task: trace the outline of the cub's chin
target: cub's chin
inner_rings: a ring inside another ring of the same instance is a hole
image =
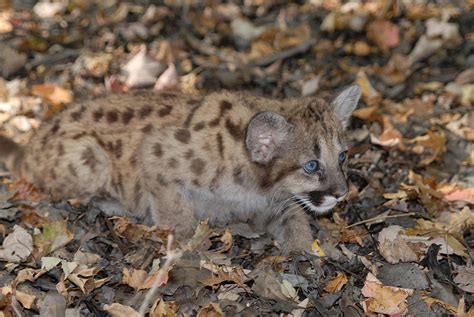
[[[318,214],[323,214],[328,212],[335,207],[337,203],[343,199],[343,197],[339,199],[335,198],[334,196],[326,195],[319,197],[317,202],[313,201],[309,196],[305,195],[297,195],[296,198],[297,202],[305,209],[309,210]]]

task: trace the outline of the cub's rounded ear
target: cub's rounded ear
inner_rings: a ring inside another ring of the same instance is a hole
[[[357,85],[353,85],[343,90],[334,100],[333,100],[331,104],[337,115],[344,129],[347,127],[352,113],[356,107],[360,98],[361,94],[360,87]]]
[[[269,162],[276,157],[284,144],[289,141],[291,132],[294,127],[282,116],[274,112],[268,111],[257,113],[251,120],[248,125],[246,135],[246,145],[251,157],[252,161],[264,164]]]

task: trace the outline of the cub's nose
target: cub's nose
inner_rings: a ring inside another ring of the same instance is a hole
[[[342,199],[348,192],[348,187],[346,183],[342,184],[344,185],[337,186],[334,190],[333,188],[332,195],[337,199]]]

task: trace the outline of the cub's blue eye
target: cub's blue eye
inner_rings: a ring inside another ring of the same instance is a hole
[[[338,159],[340,163],[343,163],[346,159],[346,152],[341,152],[339,155]]]
[[[319,163],[315,160],[311,160],[304,164],[303,168],[306,173],[313,173],[319,169]]]

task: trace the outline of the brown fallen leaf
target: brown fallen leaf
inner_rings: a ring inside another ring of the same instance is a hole
[[[108,312],[112,317],[139,317],[139,313],[131,307],[117,303],[114,303],[110,305],[106,304],[104,306],[104,310]]]
[[[128,88],[135,88],[151,86],[154,84],[157,79],[159,74],[163,72],[164,68],[162,64],[151,57],[147,55],[147,51],[145,46],[143,46],[138,53],[131,58],[122,68],[125,73],[127,77],[126,84]]]
[[[211,303],[204,307],[198,312],[197,317],[220,317],[224,316],[224,314],[221,309],[218,303]]]
[[[150,311],[150,317],[172,317],[177,316],[178,307],[175,301],[164,301],[163,299],[159,299],[153,306]]]
[[[325,287],[324,290],[327,293],[335,293],[339,292],[342,288],[348,281],[348,280],[347,276],[343,273],[338,273],[335,277],[331,279]]]
[[[158,91],[173,90],[179,89],[179,83],[178,76],[176,68],[173,64],[169,64],[167,69],[161,74],[155,84],[154,89]]]
[[[377,20],[370,22],[367,26],[367,37],[371,40],[384,52],[388,52],[390,48],[397,47],[400,41],[399,34],[399,27],[391,22],[387,20]]]
[[[33,95],[41,97],[45,101],[50,103],[53,105],[58,105],[71,103],[73,100],[73,96],[71,91],[60,86],[52,84],[38,84],[32,86],[31,92]]]
[[[16,290],[15,289],[14,295],[18,301],[23,307],[27,309],[31,309],[36,299],[36,296],[23,292]],[[12,287],[13,286],[5,286],[0,289],[2,295],[6,295],[13,294]]]
[[[74,235],[71,231],[68,230],[68,223],[67,219],[63,220],[46,222],[43,227],[42,233],[34,236],[34,244],[35,248],[34,255],[35,258],[40,258],[69,243],[73,239]]]
[[[120,283],[128,285],[136,290],[140,288],[143,284],[143,281],[147,278],[148,274],[146,271],[137,269],[133,269],[123,268],[122,277],[122,282]]]
[[[413,289],[406,289],[383,285],[372,273],[368,273],[364,286],[361,291],[364,296],[369,298],[361,302],[361,304],[365,313],[375,313],[391,315],[404,314],[408,307],[406,299],[408,296],[413,294]]]
[[[420,257],[417,253],[415,247],[406,241],[402,236],[404,229],[399,226],[393,225],[383,229],[378,235],[379,249],[380,254],[384,257],[386,261],[393,264],[401,262],[412,262],[416,261],[420,259]]]
[[[17,263],[25,260],[29,257],[32,252],[33,248],[33,239],[29,233],[23,228],[21,226],[15,225],[13,230],[4,240],[2,246],[0,250],[0,260],[12,262]]]

